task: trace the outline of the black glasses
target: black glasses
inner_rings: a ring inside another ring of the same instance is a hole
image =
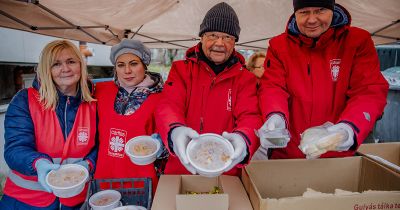
[[[205,33],[204,35],[208,40],[212,41],[216,41],[221,38],[223,42],[231,42],[235,40],[235,37],[234,36],[218,34],[214,33]]]

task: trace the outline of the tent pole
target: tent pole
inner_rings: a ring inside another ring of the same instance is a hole
[[[372,33],[371,32],[371,36],[375,36],[376,34],[377,33],[386,29],[396,24],[400,23],[400,19],[399,19],[395,21],[394,21],[390,24],[380,29],[379,29],[376,31]]]
[[[40,1],[37,1],[33,4],[35,5],[49,13],[63,21],[70,25],[75,27],[79,30],[86,34],[97,41],[103,44],[105,44],[106,43],[102,41],[96,37],[80,27],[67,20],[53,11],[43,5],[38,2]]]
[[[0,14],[10,19],[15,21],[16,22],[17,22],[24,26],[33,30],[35,30],[32,28],[36,28],[34,26],[30,25],[23,21],[7,13],[2,10],[0,10]]]
[[[137,34],[144,25],[141,25],[132,35],[130,38],[131,39]]]

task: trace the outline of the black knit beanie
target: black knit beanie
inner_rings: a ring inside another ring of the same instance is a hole
[[[294,12],[295,12],[299,9],[307,7],[323,7],[332,10],[334,10],[335,0],[293,0],[293,2]]]
[[[221,2],[212,7],[206,14],[200,26],[199,36],[202,36],[206,32],[212,31],[216,31],[226,33],[235,37],[237,42],[239,39],[240,30],[239,21],[237,16],[233,8],[225,2]]]

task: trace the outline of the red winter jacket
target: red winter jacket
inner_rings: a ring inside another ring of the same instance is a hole
[[[244,61],[243,57],[237,52],[233,52],[238,61],[217,75],[213,71],[206,63],[198,58],[200,44],[187,51],[186,60],[174,62],[162,92],[163,96],[157,109],[156,116],[157,127],[165,144],[168,145],[168,136],[171,129],[177,126],[182,125],[189,127],[200,133],[215,133],[221,135],[223,131],[239,133],[245,140],[248,147],[249,154],[245,162],[250,160],[252,155],[259,146],[259,139],[255,135],[254,130],[261,126],[261,119],[258,106],[256,91],[257,79],[251,72],[247,71],[243,65]],[[167,146],[171,153],[165,169],[165,174],[176,174],[189,173],[182,165],[177,157],[170,151],[173,149]],[[239,171],[236,167],[226,174],[239,175]]]
[[[323,124],[328,121],[335,123],[344,122],[348,124],[354,129],[356,144],[347,152],[328,152],[320,157],[331,157],[350,156],[354,154],[355,150],[364,140],[372,129],[376,120],[381,116],[386,103],[386,98],[388,90],[388,84],[380,72],[378,57],[369,33],[364,30],[350,26],[351,18],[348,12],[341,5],[336,5],[335,12],[339,12],[349,22],[340,26],[329,28],[316,42],[300,34],[293,33],[290,29],[295,24],[292,16],[289,22],[286,32],[270,40],[270,44],[265,62],[265,72],[262,78],[259,94],[260,105],[263,118],[267,119],[272,113],[279,113],[285,115],[292,137],[286,148],[273,150],[272,158],[304,158],[305,156],[299,149],[300,135],[305,129]]]

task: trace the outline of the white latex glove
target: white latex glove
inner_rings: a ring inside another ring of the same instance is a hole
[[[272,132],[270,131],[282,130],[281,134],[285,133],[289,133],[286,127],[286,124],[284,119],[281,115],[277,114],[272,114],[268,119],[263,125],[257,132],[258,135],[260,139],[261,146],[264,148],[276,148],[276,144],[274,144],[274,139],[275,141],[277,137],[282,137],[282,141],[284,139],[289,139],[289,136],[278,136],[273,139],[269,139],[268,136],[272,136],[268,134]],[[287,146],[287,141],[286,143],[284,146]]]
[[[306,155],[307,159],[313,159],[317,158],[321,155],[329,151],[346,151],[352,146],[354,142],[353,137],[354,137],[354,133],[351,127],[345,123],[340,123],[330,126],[325,126],[326,128],[325,134],[321,130],[321,137],[317,139],[307,142],[305,147],[303,140],[302,141],[300,147],[305,155]],[[322,130],[324,126],[319,126]]]
[[[52,191],[50,187],[48,185],[45,180],[46,176],[51,170],[55,170],[59,168],[61,166],[58,164],[54,164],[48,160],[43,158],[41,159],[40,159],[35,162],[35,166],[37,171],[38,179],[38,181],[43,188],[48,192],[51,193]]]
[[[334,150],[337,151],[346,151],[350,149],[350,148],[354,143],[354,132],[352,128],[348,124],[344,123],[339,123],[327,128],[328,132],[338,135],[338,144],[336,144]]]
[[[179,126],[181,127],[174,128],[171,134],[171,139],[173,143],[173,149],[175,153],[178,157],[181,162],[187,170],[191,172],[192,174],[196,174],[196,171],[194,167],[189,163],[188,158],[186,154],[186,149],[189,142],[194,138],[198,138],[199,134],[194,130],[188,127],[183,126]]]
[[[244,159],[247,155],[247,146],[245,142],[245,141],[241,135],[234,133],[223,132],[222,135],[225,139],[229,140],[233,146],[234,150],[234,151],[231,165],[224,171],[228,171],[230,170],[238,164],[244,160]]]
[[[263,129],[264,125],[267,130],[284,129],[286,128],[285,120],[284,119],[281,115],[277,114],[272,114],[264,124],[262,127]]]

